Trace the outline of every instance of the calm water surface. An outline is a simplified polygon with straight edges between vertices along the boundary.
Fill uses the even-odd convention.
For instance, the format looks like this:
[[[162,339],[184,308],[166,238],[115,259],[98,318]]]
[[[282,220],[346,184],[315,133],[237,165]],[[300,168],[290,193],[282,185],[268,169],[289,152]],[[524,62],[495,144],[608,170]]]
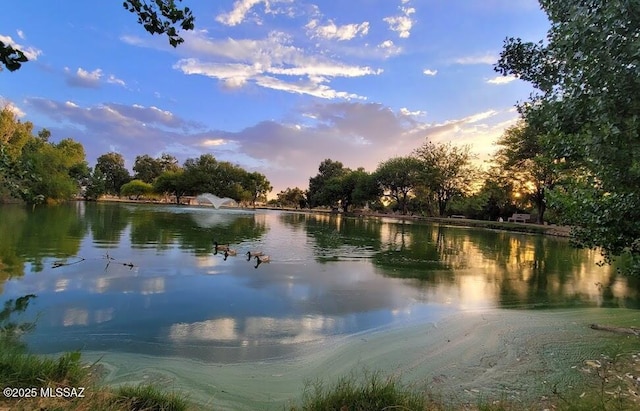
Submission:
[[[42,354],[74,349],[148,354],[227,363],[294,357],[297,352],[329,339],[398,324],[433,321],[460,310],[495,309],[548,309],[574,307],[639,307],[638,283],[616,274],[615,267],[597,267],[598,253],[572,249],[565,239],[383,219],[346,218],[341,216],[263,211],[214,210],[209,208],[82,203],[63,206],[30,208],[0,205],[0,302],[31,293],[37,295],[26,316],[37,319],[37,328],[26,338],[31,349]],[[257,267],[243,255],[251,249],[269,254],[271,261]],[[213,241],[230,244],[238,255],[227,257],[214,253]]]

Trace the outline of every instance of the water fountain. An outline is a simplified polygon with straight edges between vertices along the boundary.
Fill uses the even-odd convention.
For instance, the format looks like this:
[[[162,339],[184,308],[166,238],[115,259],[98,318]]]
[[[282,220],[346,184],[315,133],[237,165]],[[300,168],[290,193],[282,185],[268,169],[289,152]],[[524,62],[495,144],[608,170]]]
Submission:
[[[238,207],[238,203],[234,200],[228,197],[222,198],[210,193],[204,193],[197,196],[195,200],[200,204],[205,204],[209,203],[213,205],[215,209],[219,209],[221,206],[234,207]]]

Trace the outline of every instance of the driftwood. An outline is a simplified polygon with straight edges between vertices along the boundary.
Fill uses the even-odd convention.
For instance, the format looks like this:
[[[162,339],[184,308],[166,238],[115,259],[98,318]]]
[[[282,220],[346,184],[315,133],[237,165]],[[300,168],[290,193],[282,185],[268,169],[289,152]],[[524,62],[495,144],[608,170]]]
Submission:
[[[611,326],[596,324],[591,324],[590,327],[595,330],[599,330],[612,332],[622,334],[628,334],[636,336],[640,336],[640,328],[632,327],[619,327]]]

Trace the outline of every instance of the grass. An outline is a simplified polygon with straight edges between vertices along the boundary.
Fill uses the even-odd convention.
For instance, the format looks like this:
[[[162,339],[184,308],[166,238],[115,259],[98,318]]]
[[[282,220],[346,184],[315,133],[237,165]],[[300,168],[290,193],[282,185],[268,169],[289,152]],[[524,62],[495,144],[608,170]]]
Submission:
[[[391,377],[383,378],[379,372],[370,373],[366,371],[361,378],[353,374],[341,378],[332,386],[327,388],[323,382],[319,380],[312,383],[307,382],[301,406],[292,406],[291,411],[303,410],[308,411],[324,411],[331,410],[348,411],[401,410],[411,411],[426,410],[438,410],[442,408],[435,408],[430,406],[426,396],[419,392],[411,391],[400,383],[396,378]]]
[[[124,386],[113,389],[98,385],[95,365],[83,364],[80,352],[66,353],[56,358],[27,354],[20,347],[0,341],[0,387],[25,388],[37,387],[37,395],[33,398],[8,398],[0,397],[0,410],[9,409],[13,410],[68,411],[119,411],[123,410],[140,411],[184,411],[189,409],[190,405],[184,395],[165,391],[159,388],[147,385],[135,386]],[[75,388],[77,393],[84,396],[81,398],[43,398],[40,394],[40,387],[68,390]]]

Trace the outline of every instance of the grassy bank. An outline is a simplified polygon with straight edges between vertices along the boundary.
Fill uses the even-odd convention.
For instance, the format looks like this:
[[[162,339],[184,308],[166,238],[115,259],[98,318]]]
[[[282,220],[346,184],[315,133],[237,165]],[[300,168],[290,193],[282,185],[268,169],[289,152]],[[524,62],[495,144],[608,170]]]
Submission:
[[[108,411],[131,410],[149,410],[180,411],[189,409],[189,404],[184,395],[176,393],[167,393],[151,386],[125,386],[113,389],[99,385],[100,366],[96,364],[83,364],[79,351],[68,353],[56,358],[27,354],[21,349],[6,343],[0,343],[0,383],[4,394],[0,399],[0,410],[49,410],[72,411],[99,410]]]
[[[550,409],[570,411],[593,410],[626,410],[635,409],[639,406],[635,376],[640,372],[639,358],[628,351],[630,346],[628,338],[622,351],[605,354],[599,359],[575,365],[582,368],[586,378],[584,386],[574,387],[550,387],[549,393],[538,402],[530,404],[515,403],[500,399],[484,398],[472,403],[443,398],[435,393],[402,384],[397,378],[386,376],[379,372],[353,373],[328,386],[321,380],[308,383],[299,403],[287,406],[282,405],[282,410],[299,411],[356,410],[360,411],[381,410],[446,411],[450,410],[505,411]],[[43,357],[3,350],[0,356],[0,379],[3,387],[23,388],[38,387],[53,387],[62,390],[66,387],[75,389],[81,398],[44,398],[38,393],[35,398],[0,399],[0,410],[118,411],[122,410],[175,411],[203,409],[198,405],[190,403],[185,395],[165,392],[152,386],[128,386],[111,388],[100,386],[96,371],[100,367],[82,364],[79,353],[68,353],[58,358]]]

